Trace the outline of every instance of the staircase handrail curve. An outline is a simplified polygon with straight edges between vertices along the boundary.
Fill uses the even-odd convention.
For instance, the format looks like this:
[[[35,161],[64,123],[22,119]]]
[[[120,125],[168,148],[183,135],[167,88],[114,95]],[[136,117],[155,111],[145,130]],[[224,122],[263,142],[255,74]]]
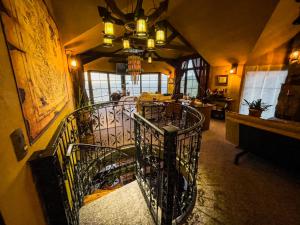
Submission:
[[[69,145],[66,155],[68,157],[70,156],[73,150],[73,149],[75,146],[80,147],[80,146],[93,147],[97,148],[97,152],[99,148],[99,150],[106,149],[110,149],[116,151],[125,156],[129,156],[129,155],[118,148],[111,147],[105,146],[96,145],[92,144],[78,143],[73,143]]]

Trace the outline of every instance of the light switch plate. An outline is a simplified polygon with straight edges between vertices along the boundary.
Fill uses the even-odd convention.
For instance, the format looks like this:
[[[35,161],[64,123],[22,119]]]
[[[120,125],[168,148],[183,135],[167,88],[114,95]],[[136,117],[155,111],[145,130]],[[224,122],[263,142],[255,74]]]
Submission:
[[[26,155],[27,153],[27,146],[25,142],[25,139],[23,134],[22,129],[18,128],[10,134],[10,136],[12,143],[13,144],[15,153],[18,161],[22,160]]]

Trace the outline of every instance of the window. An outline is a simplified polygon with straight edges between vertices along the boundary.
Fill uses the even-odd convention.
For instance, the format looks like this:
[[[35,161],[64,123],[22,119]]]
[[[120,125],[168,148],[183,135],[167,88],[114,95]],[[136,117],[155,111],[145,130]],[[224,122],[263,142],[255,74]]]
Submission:
[[[198,83],[194,72],[193,69],[187,69],[182,78],[180,86],[180,92],[191,97],[197,97],[198,91]]]
[[[186,91],[186,95],[190,96],[191,97],[197,97],[198,89],[198,84],[195,74],[193,70],[187,70],[187,77],[186,84],[187,82]]]
[[[180,86],[180,90],[174,90],[177,92],[179,91],[185,95],[187,95],[191,97],[203,97],[207,88],[207,84],[209,73],[210,66],[202,57],[198,57],[196,58],[188,59],[182,63],[180,73],[182,73],[182,76]],[[200,92],[198,94],[198,88]]]
[[[248,106],[243,104],[245,99],[248,101],[254,101],[252,100],[262,99],[262,103],[263,102],[267,104],[272,105],[268,110],[262,113],[262,118],[269,118],[274,117],[278,98],[282,83],[283,84],[287,76],[287,71],[250,71],[246,73],[242,95],[240,107],[240,114],[248,114]]]
[[[93,94],[94,102],[98,102],[109,101],[109,94],[108,77],[107,73],[92,72],[90,73],[91,77],[92,89]]]
[[[142,79],[141,82],[142,88],[142,92],[149,92],[154,93],[158,92],[158,78],[159,74],[143,74],[141,75]]]
[[[110,92],[111,94],[115,92],[123,93],[122,92],[122,88],[121,75],[113,74],[109,74],[110,86]]]
[[[88,76],[88,72],[84,72],[84,80],[85,84],[84,82],[86,92],[89,99],[90,97],[89,87]]]
[[[129,91],[129,95],[132,96],[139,96],[141,91],[140,82],[140,81],[136,84],[133,83],[131,79],[131,75],[125,75],[126,89],[127,94]]]
[[[122,93],[123,86],[126,86],[126,91],[129,95],[134,96],[139,96],[143,90],[143,92],[150,92],[154,93],[160,91],[159,88],[161,88],[161,93],[168,93],[168,76],[163,74],[156,73],[146,74],[141,75],[138,83],[134,85],[131,79],[131,75],[125,75],[123,80],[122,75],[111,73],[107,73],[94,71],[92,72],[84,72],[85,87],[87,94],[89,98],[92,103],[101,102],[110,100],[110,95],[115,92],[119,92]],[[161,81],[161,85],[159,85],[160,79]],[[158,77],[161,76],[161,79]],[[126,82],[123,84],[122,82]]]
[[[162,74],[161,75],[161,94],[167,94],[168,92],[168,75]]]

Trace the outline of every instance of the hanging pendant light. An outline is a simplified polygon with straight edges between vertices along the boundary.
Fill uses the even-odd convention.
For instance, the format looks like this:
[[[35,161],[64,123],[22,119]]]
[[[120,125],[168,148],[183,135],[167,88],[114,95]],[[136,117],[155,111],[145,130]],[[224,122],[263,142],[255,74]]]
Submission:
[[[147,39],[147,50],[150,51],[154,51],[155,47],[155,42],[154,38],[150,37]]]
[[[125,50],[129,50],[130,48],[130,42],[128,38],[123,38],[123,49]]]
[[[151,64],[152,62],[152,57],[150,55],[148,58],[148,63]]]
[[[165,43],[166,38],[165,31],[162,27],[158,27],[158,29],[156,31],[156,45],[164,45]]]
[[[112,39],[110,38],[104,37],[103,42],[104,40],[103,46],[106,47],[112,47]]]
[[[146,37],[147,35],[147,22],[145,17],[143,16],[142,16],[138,18],[136,24],[136,35],[140,37]]]
[[[137,84],[139,79],[140,74],[141,76],[142,70],[141,61],[142,61],[141,57],[140,57],[136,55],[130,55],[132,56],[128,56],[128,66],[127,73],[131,75],[131,79],[134,84]]]
[[[104,35],[105,37],[113,39],[115,37],[114,32],[114,26],[112,22],[107,20],[105,20],[104,23]]]

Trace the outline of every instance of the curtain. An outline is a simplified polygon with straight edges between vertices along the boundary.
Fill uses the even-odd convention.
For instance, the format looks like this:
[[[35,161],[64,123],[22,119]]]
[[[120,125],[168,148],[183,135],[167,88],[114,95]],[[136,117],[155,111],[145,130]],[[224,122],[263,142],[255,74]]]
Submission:
[[[208,79],[210,66],[209,65],[204,59],[200,58],[194,58],[196,59],[192,59],[192,62],[196,79],[197,79],[198,85],[198,89],[197,98],[199,98],[204,97],[206,92]]]
[[[185,61],[183,62],[178,62],[174,65],[175,69],[175,80],[174,95],[175,95],[180,93],[180,86],[181,80],[184,74],[187,67],[187,62]]]
[[[209,74],[210,65],[202,58],[200,57],[196,57],[198,58],[192,58],[184,61],[178,62],[176,63],[175,68],[175,83],[174,94],[178,94],[180,93],[180,89],[181,83],[182,81],[186,82],[186,80],[187,79],[183,80],[182,79],[185,73],[189,70],[193,70],[194,73],[198,84],[197,98],[200,98],[204,96],[207,88],[207,85]],[[186,83],[184,85],[186,88]]]
[[[244,86],[241,97],[240,112],[242,114],[248,114],[248,106],[244,104],[244,99],[251,102],[252,100],[262,99],[262,102],[272,106],[266,111],[262,113],[262,118],[268,119],[269,118],[274,117],[275,113],[275,109],[277,104],[278,98],[280,92],[281,86],[285,81],[287,76],[288,71],[284,70],[270,71],[266,70],[264,71],[247,71],[245,75]]]

